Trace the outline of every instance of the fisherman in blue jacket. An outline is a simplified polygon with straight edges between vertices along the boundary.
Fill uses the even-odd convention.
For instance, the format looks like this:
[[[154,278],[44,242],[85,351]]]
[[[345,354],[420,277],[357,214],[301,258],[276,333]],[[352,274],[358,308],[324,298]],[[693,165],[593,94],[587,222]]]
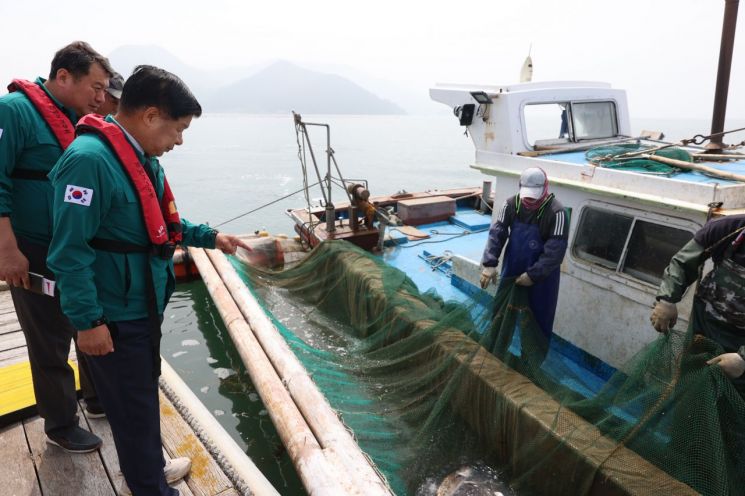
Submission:
[[[560,267],[567,249],[569,226],[569,219],[563,206],[549,191],[549,183],[545,172],[539,168],[527,168],[520,176],[519,193],[507,199],[499,210],[491,227],[482,259],[481,287],[485,288],[496,279],[498,262],[502,249],[506,245],[501,275],[501,279],[515,278],[515,284],[529,288],[529,304],[538,325],[546,338],[550,338],[557,304],[560,278]]]

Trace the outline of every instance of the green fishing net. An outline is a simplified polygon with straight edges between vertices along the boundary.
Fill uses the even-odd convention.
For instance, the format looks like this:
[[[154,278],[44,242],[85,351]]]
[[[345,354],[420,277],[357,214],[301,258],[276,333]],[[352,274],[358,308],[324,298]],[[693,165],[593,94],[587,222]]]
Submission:
[[[660,175],[671,175],[682,171],[679,168],[639,156],[637,152],[648,150],[650,154],[687,162],[693,162],[692,156],[686,151],[680,148],[672,147],[656,150],[651,145],[633,144],[618,144],[614,145],[606,145],[590,149],[585,154],[586,159],[591,163],[602,167]]]
[[[272,272],[236,264],[245,281],[327,398],[354,433],[360,445],[385,475],[396,494],[424,494],[422,488],[464,465],[482,464],[494,468],[509,485],[505,494],[587,495],[660,494],[745,495],[745,402],[719,368],[706,366],[704,361],[722,351],[713,343],[694,336],[691,330],[659,336],[594,393],[583,387],[583,376],[571,360],[547,358],[548,343],[539,330],[528,307],[527,290],[503,279],[492,307],[443,301],[435,292],[421,293],[407,275],[343,240],[322,243],[302,263],[286,271]]]

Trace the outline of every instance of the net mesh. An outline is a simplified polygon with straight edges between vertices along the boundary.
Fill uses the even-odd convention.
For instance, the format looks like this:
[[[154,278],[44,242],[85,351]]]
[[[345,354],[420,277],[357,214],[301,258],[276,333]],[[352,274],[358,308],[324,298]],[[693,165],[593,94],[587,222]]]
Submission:
[[[693,162],[692,156],[685,150],[675,147],[670,147],[658,150],[649,145],[637,144],[618,144],[607,146],[602,146],[590,149],[585,154],[586,159],[591,163],[602,167],[661,175],[671,175],[679,172],[683,169],[640,156],[639,152],[647,151],[652,155],[688,162]]]
[[[344,241],[323,242],[301,264],[283,272],[269,272],[237,264],[242,276],[324,394],[389,481],[396,494],[425,494],[422,488],[464,465],[492,466],[517,494],[676,494],[745,495],[745,401],[718,367],[707,367],[704,361],[721,352],[717,345],[689,331],[661,335],[596,391],[584,386],[583,374],[571,360],[558,359],[535,323],[528,306],[527,291],[510,280],[502,280],[492,307],[443,301],[435,292],[421,293],[406,274]]]

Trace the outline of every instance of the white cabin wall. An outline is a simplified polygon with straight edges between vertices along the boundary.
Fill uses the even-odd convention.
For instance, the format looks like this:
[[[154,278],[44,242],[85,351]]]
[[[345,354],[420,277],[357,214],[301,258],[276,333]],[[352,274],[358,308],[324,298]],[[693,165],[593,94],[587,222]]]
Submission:
[[[618,369],[645,345],[658,337],[651,325],[649,319],[657,288],[650,284],[574,257],[572,247],[581,209],[590,202],[600,202],[622,208],[629,208],[647,212],[650,220],[685,228],[695,232],[705,221],[704,214],[695,214],[685,217],[678,211],[661,207],[652,209],[647,205],[641,207],[632,201],[591,194],[585,191],[555,185],[550,189],[564,206],[572,209],[568,250],[561,268],[562,272],[560,292],[554,328],[554,333]],[[518,189],[518,177],[501,175],[494,178],[494,212],[498,211],[505,199],[515,194]],[[686,330],[693,292],[689,290],[679,306],[680,319],[675,329]]]

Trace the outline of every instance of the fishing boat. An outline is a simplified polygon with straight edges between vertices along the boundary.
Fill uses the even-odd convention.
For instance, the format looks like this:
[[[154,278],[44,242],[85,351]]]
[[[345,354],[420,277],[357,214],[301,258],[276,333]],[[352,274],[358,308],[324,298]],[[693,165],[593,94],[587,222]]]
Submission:
[[[740,145],[726,146],[722,94],[727,92],[727,68],[720,67],[713,131],[678,142],[667,142],[659,131],[632,134],[625,91],[600,82],[574,81],[441,85],[430,89],[430,98],[449,107],[475,146],[472,168],[488,176],[482,185],[467,188],[374,196],[365,180],[345,178],[333,152],[328,125],[294,117],[307,200],[304,206],[287,210],[298,236],[297,240],[263,238],[259,249],[243,254],[244,276],[261,311],[271,319],[334,410],[338,411],[393,492],[404,494],[458,494],[451,482],[491,468],[505,484],[488,491],[524,494],[742,494],[742,400],[720,372],[703,365],[702,356],[713,351],[687,330],[693,290],[680,303],[681,320],[669,336],[659,336],[649,325],[649,313],[664,270],[672,256],[711,218],[742,213],[745,206],[745,158]],[[485,292],[479,285],[480,261],[494,213],[517,190],[521,171],[538,166],[546,172],[553,192],[566,208],[570,245],[561,267],[561,289],[552,338],[539,359],[524,295],[507,280]],[[326,128],[325,156],[316,153],[308,128]],[[722,53],[731,52],[732,11],[725,15]],[[311,201],[313,184],[320,186],[321,201]],[[483,478],[472,487],[487,487]]]
[[[367,181],[344,177],[331,145],[329,126],[294,117],[307,205],[287,210],[298,236],[295,240],[257,235],[233,265],[247,288],[230,276],[222,276],[248,323],[230,334],[241,340],[241,332],[254,332],[284,386],[259,391],[276,426],[292,423],[278,411],[286,407],[271,394],[286,390],[307,424],[305,437],[317,458],[304,459],[299,449],[291,454],[310,494],[389,494],[495,494],[745,494],[743,422],[745,403],[720,371],[703,364],[713,349],[687,329],[693,290],[680,302],[680,322],[668,336],[659,336],[648,323],[650,308],[668,260],[711,218],[742,213],[745,206],[745,157],[741,145],[723,145],[728,68],[721,65],[712,131],[680,142],[665,142],[661,132],[632,133],[625,91],[600,82],[576,81],[441,85],[429,90],[432,99],[447,106],[475,144],[472,168],[488,176],[481,186],[374,196]],[[565,207],[569,224],[568,250],[561,267],[561,291],[551,341],[540,341],[523,292],[507,279],[485,291],[479,286],[480,260],[496,210],[517,191],[521,172],[535,166],[546,171],[552,191]],[[333,423],[326,407],[337,413],[365,454],[361,457]],[[323,156],[316,153],[308,128],[317,126],[327,131]],[[324,478],[314,483],[307,474],[311,459],[324,475],[339,469],[342,479]],[[731,57],[734,24],[723,31],[724,66]],[[202,277],[212,269],[203,255],[194,253]],[[211,256],[216,272],[228,271],[227,265]],[[282,437],[297,447],[290,428]],[[220,309],[226,322],[234,320],[230,311]],[[725,27],[737,16],[728,9]],[[315,185],[322,199],[313,202]]]

